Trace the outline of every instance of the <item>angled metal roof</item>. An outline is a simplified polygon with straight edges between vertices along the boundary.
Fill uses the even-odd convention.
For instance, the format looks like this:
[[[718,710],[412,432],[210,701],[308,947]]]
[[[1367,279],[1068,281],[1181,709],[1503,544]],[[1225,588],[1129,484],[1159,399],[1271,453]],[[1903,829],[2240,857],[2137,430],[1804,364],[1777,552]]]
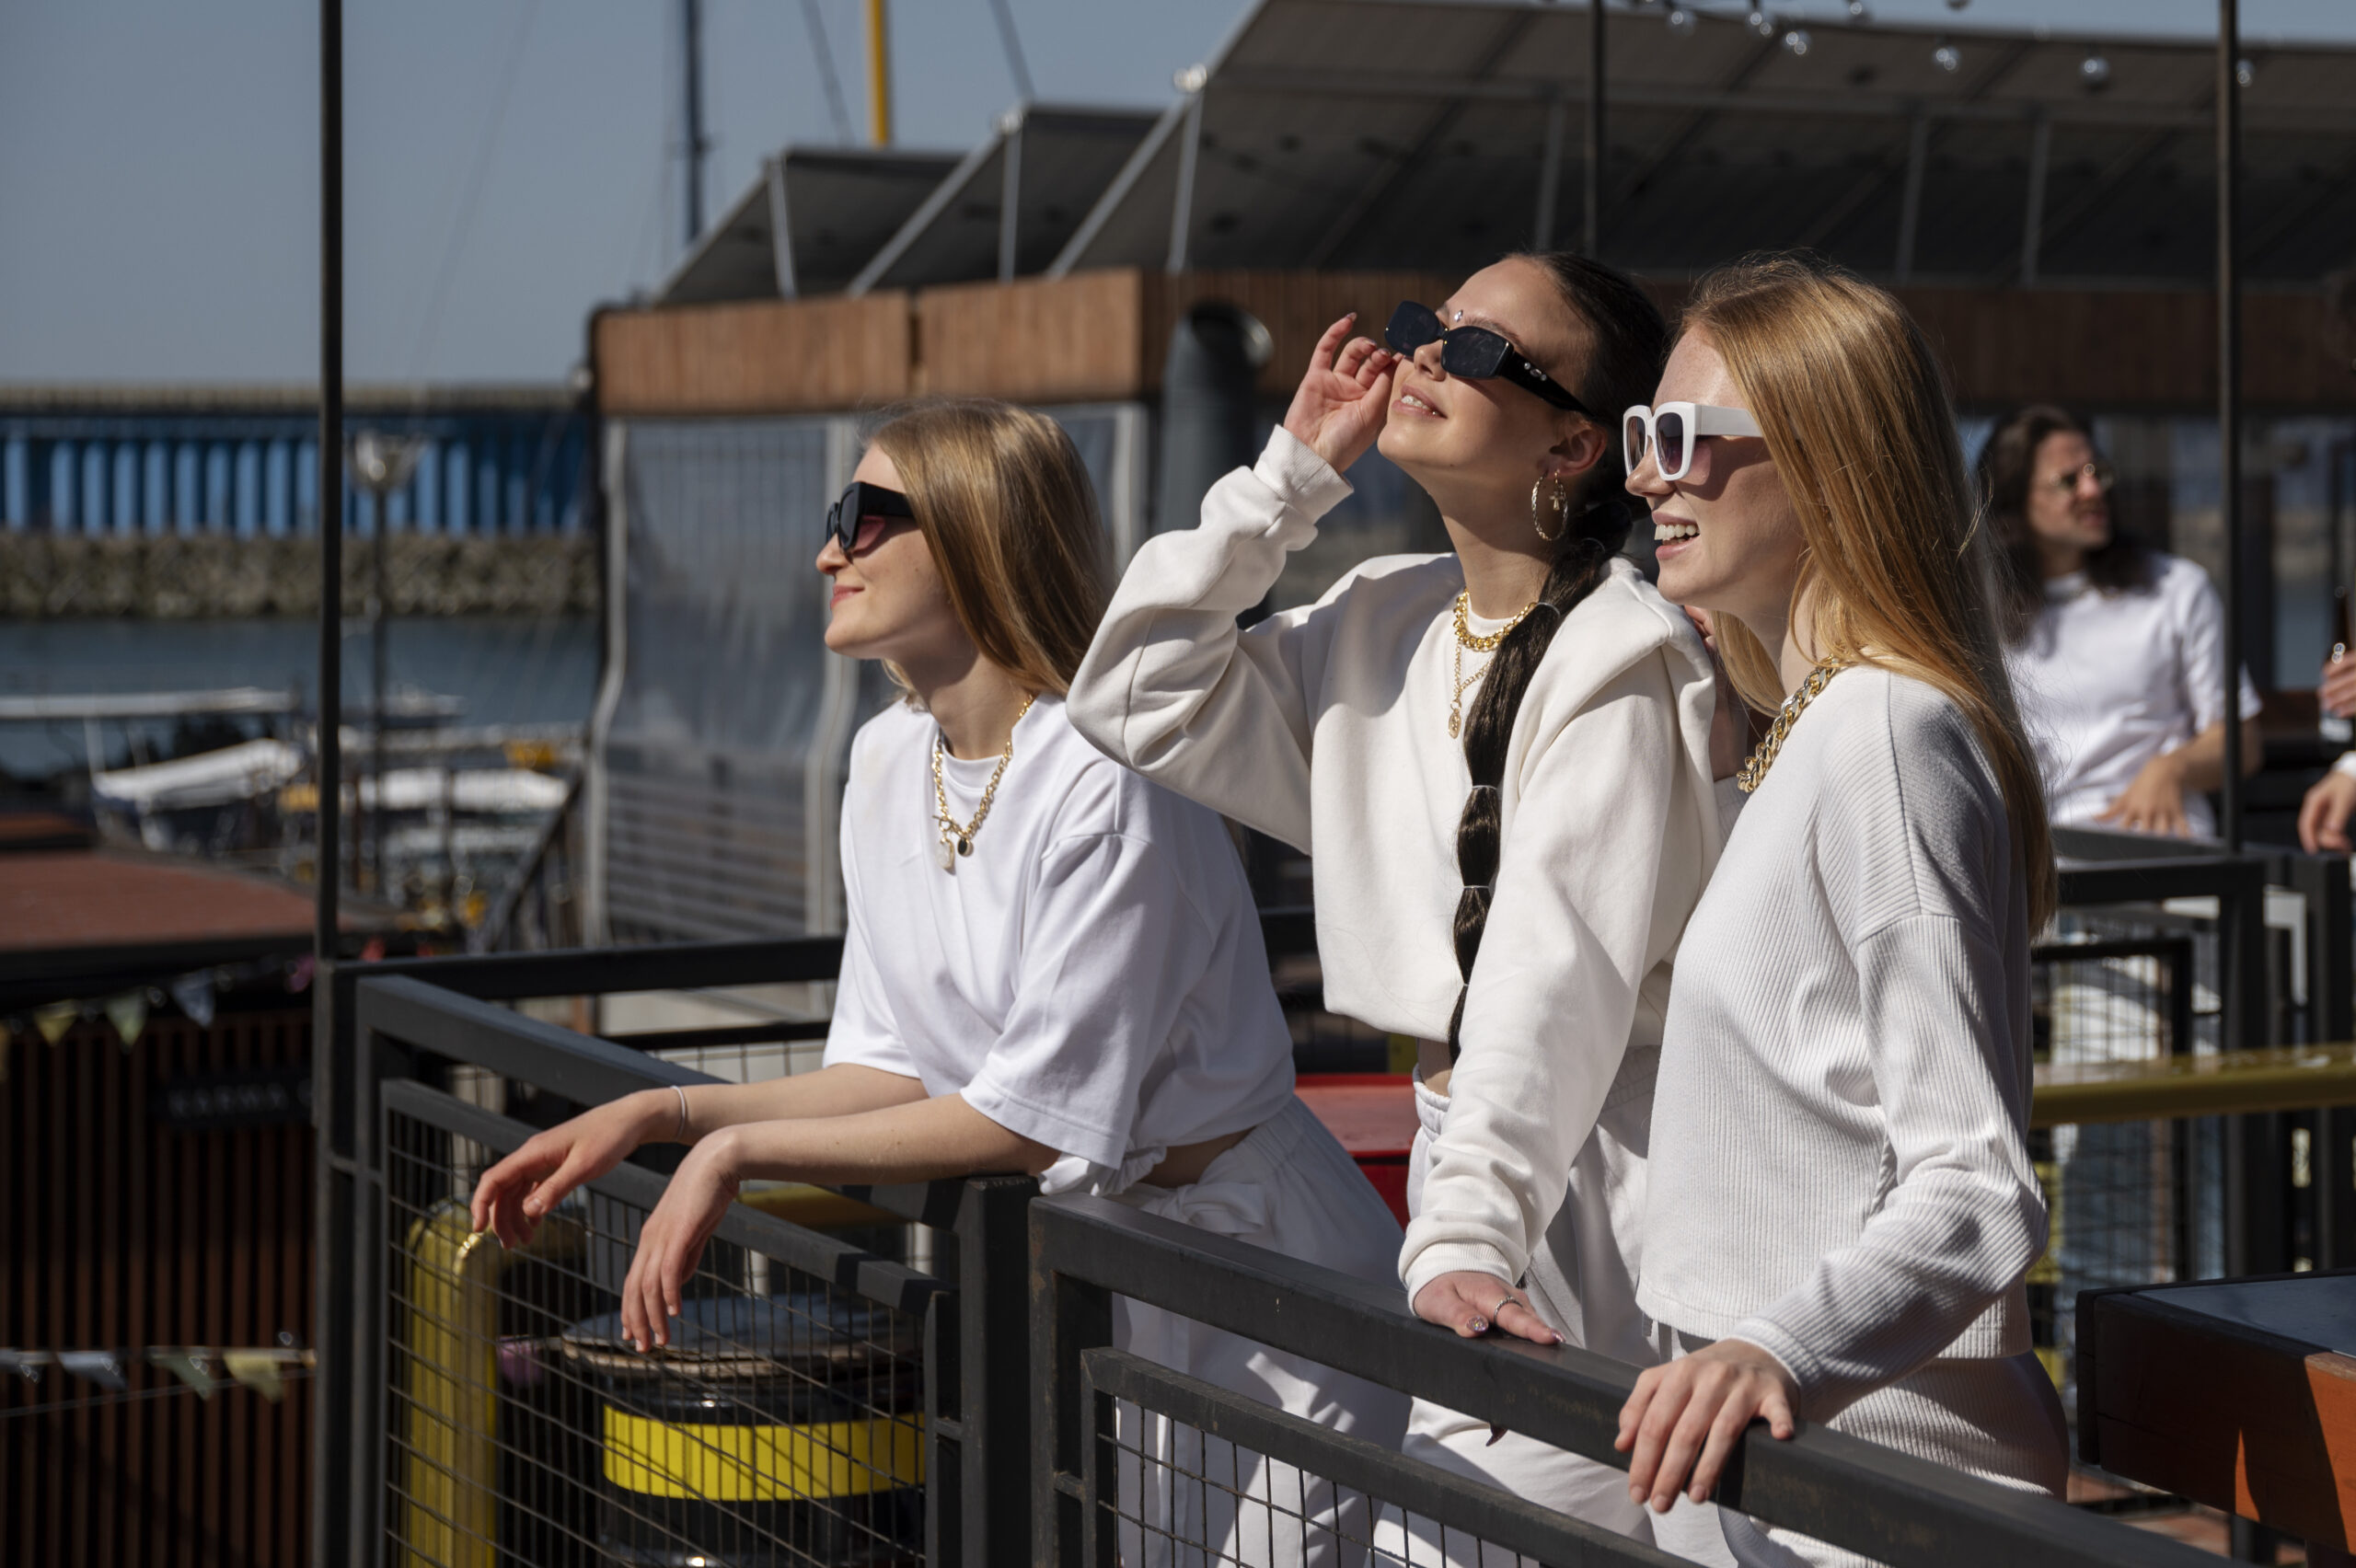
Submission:
[[[847,292],[1001,278],[1039,272],[1055,258],[1158,118],[1150,110],[1082,108],[1031,104],[1005,115],[991,139],[964,158],[857,271]]]
[[[763,174],[709,229],[656,293],[656,303],[667,305],[804,295],[837,292],[959,163],[955,154],[882,148],[790,147],[764,162]],[[775,242],[780,231],[790,236],[782,250]]]
[[[1668,27],[1669,6],[1607,13],[1603,255],[1648,274],[1688,274],[1753,248],[1809,246],[1868,271],[1920,282],[2205,280],[2213,270],[2213,51],[2200,43],[1815,22],[1754,32],[1739,11],[1685,9],[1690,28]],[[1588,72],[1586,6],[1501,0],[1265,0],[1238,28],[1191,92],[1163,114],[1048,270],[1058,274],[1084,267],[1471,269],[1516,246],[1576,241],[1584,199],[1582,141]],[[2356,57],[2343,46],[2249,47],[2254,78],[2244,92],[2246,274],[2304,282],[2356,256]]]

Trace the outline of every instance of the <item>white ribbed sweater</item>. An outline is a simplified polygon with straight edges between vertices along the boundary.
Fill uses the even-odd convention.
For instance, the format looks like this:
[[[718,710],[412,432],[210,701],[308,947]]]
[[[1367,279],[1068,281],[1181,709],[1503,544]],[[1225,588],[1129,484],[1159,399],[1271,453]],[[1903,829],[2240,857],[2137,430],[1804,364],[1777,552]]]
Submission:
[[[1639,1305],[1657,1320],[1700,1337],[1747,1339],[1777,1355],[1799,1381],[1806,1414],[1821,1420],[1934,1357],[2002,1357],[2029,1348],[2023,1274],[2045,1244],[2047,1210],[2023,1140],[2030,1090],[2028,931],[2025,882],[2015,865],[2002,793],[1967,717],[1931,686],[1869,667],[1840,673],[1807,710],[1738,821],[1680,952],[1656,1096]]]
[[[1125,575],[1067,699],[1071,723],[1106,753],[1156,782],[1311,853],[1325,1006],[1385,1032],[1442,1039],[1460,988],[1451,923],[1461,888],[1454,836],[1471,784],[1461,745],[1446,732],[1453,670],[1451,605],[1464,582],[1454,556],[1380,558],[1356,568],[1321,601],[1237,631],[1234,617],[1256,604],[1350,486],[1312,451],[1279,429],[1254,467],[1226,475],[1205,498],[1201,526],[1149,540]],[[1700,638],[1625,561],[1569,614],[1529,684],[1513,727],[1500,790],[1501,859],[1467,1001],[1450,1108],[1401,1263],[1410,1289],[1451,1268],[1519,1278],[1564,1200],[1570,1167],[1607,1102],[1645,1092],[1669,991],[1670,957],[1722,841],[1707,744],[1715,691]]]

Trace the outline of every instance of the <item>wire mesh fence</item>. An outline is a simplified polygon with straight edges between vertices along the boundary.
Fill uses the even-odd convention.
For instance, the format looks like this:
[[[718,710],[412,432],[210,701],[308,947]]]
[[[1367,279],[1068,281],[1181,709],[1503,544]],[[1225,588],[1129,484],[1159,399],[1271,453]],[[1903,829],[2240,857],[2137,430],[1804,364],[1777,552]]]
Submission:
[[[2028,1274],[2034,1343],[2069,1412],[2076,1411],[2077,1348],[2075,1301],[2083,1291],[2215,1275],[2224,1272],[2222,1126],[2215,1117],[2190,1120],[2108,1122],[2035,1128],[2029,1144],[2050,1207],[2048,1250]],[[2068,911],[2057,924],[2056,940],[2036,951],[2031,1001],[2037,1060],[2068,1066],[2139,1062],[2217,1051],[2220,1022],[2214,922],[2155,908]]]
[[[1531,1568],[1545,1562],[1666,1565],[1674,1560],[1647,1546],[1323,1426],[1123,1351],[1100,1348],[1083,1354],[1082,1376],[1094,1412],[1093,1451],[1080,1478],[1091,1499],[1091,1540],[1081,1547],[1083,1562],[1115,1560],[1126,1568]]]
[[[531,1131],[414,1084],[388,1101],[385,1126],[388,1313],[383,1369],[387,1559],[406,1568],[589,1565],[909,1565],[926,1561],[928,1311],[941,1283],[873,1256],[853,1273],[875,1293],[849,1286],[801,1250],[716,1239],[690,1283],[668,1347],[641,1356],[624,1341],[618,1294],[661,1177],[627,1166],[592,1182],[549,1216],[528,1244],[511,1251],[471,1234],[466,1200],[479,1173]],[[865,1227],[872,1216],[837,1198],[837,1216]]]

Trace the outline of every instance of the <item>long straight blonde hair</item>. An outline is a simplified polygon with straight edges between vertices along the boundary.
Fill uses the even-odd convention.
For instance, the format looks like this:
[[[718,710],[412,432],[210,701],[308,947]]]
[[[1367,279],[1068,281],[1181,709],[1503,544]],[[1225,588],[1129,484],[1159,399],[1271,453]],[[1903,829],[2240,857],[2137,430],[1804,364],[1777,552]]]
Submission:
[[[1998,560],[1988,529],[1981,527],[1945,379],[1924,337],[1893,295],[1812,256],[1752,257],[1704,277],[1685,309],[1684,329],[1703,330],[1740,387],[1802,525],[1805,550],[1796,601],[1812,605],[1811,637],[1820,656],[1879,666],[1934,685],[1970,718],[1999,781],[2027,888],[2032,928],[2042,929],[2059,900],[2043,786],[2001,655]],[[1784,697],[1776,660],[1751,629],[1729,618],[1720,644],[1738,693],[1754,707],[1771,710]]]
[[[965,398],[916,405],[890,414],[872,440],[896,466],[918,525],[940,570],[959,623],[981,653],[1031,690],[1065,695],[1098,627],[1109,594],[1110,563],[1089,473],[1066,431],[1048,417],[999,400]]]

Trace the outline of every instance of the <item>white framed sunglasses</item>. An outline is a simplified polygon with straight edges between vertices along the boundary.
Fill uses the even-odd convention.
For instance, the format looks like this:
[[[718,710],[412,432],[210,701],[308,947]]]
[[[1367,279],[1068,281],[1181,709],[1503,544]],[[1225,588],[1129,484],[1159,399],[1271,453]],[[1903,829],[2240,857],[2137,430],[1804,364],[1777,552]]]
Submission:
[[[1764,433],[1749,410],[1683,401],[1671,401],[1656,406],[1635,405],[1623,414],[1623,454],[1627,471],[1633,475],[1648,453],[1654,455],[1661,479],[1672,481],[1684,478],[1691,468],[1694,453],[1703,436],[1761,437]]]

